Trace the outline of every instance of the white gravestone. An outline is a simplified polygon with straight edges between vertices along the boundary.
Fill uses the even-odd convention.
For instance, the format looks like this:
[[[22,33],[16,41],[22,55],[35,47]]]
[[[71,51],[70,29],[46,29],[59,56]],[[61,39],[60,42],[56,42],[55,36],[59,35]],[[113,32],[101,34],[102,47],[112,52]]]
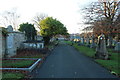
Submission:
[[[117,42],[116,46],[115,47],[115,51],[120,51],[120,42]]]

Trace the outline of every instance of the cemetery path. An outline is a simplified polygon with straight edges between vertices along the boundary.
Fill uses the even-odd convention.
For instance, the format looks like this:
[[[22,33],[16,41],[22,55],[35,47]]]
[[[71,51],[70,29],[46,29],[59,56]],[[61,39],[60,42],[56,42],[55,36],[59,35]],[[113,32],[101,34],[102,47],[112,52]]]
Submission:
[[[93,61],[92,60],[92,59],[85,56],[80,53],[75,49],[71,46],[68,45],[64,43],[62,43],[58,45],[53,51],[49,57],[48,55],[48,57],[41,67],[36,69],[31,73],[33,76],[33,78],[115,78],[115,76],[109,73],[109,71],[97,64]]]

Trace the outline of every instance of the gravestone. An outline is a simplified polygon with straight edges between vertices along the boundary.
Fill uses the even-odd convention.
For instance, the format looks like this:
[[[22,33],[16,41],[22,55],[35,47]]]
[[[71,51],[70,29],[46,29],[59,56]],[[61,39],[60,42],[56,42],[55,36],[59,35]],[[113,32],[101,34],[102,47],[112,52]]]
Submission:
[[[107,46],[111,45],[110,44],[109,42],[110,42],[108,38],[107,41]]]
[[[28,43],[24,42],[20,45],[22,45],[22,48],[26,48],[29,49],[33,48],[36,49],[40,49],[44,48],[44,42],[31,43]]]
[[[92,41],[91,47],[90,45],[91,48],[95,48],[95,38],[93,34],[91,39]]]
[[[114,46],[118,43],[116,42],[118,41],[114,40],[113,39],[112,46]]]
[[[118,43],[115,45],[115,51],[120,51],[120,42],[116,42]]]
[[[89,45],[90,43],[90,39],[88,35],[86,39],[86,44]]]
[[[84,37],[81,38],[81,43],[84,44]]]
[[[97,58],[104,59],[108,59],[108,52],[106,48],[106,45],[105,38],[104,34],[100,34],[102,35],[98,36],[98,44],[97,45],[95,57]]]

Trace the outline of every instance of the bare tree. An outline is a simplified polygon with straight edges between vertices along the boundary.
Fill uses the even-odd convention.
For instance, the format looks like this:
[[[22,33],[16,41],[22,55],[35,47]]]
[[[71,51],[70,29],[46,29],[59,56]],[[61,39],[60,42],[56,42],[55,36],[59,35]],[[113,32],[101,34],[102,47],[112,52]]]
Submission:
[[[48,17],[48,15],[43,13],[37,13],[33,20],[33,21],[38,28],[41,29],[40,24],[39,24],[41,20],[46,19],[44,18]]]
[[[5,27],[9,25],[12,25],[14,30],[16,31],[18,28],[18,21],[20,20],[17,20],[21,17],[16,13],[16,9],[13,9],[9,11],[4,11],[1,15],[1,23],[0,24],[4,25]]]
[[[86,11],[86,15],[85,18],[88,19],[88,22],[85,23],[90,24],[94,24],[94,22],[99,21],[103,21],[103,20],[107,22],[103,23],[107,25],[107,29],[110,29],[108,30],[109,32],[108,36],[109,40],[109,46],[112,46],[113,36],[112,31],[113,33],[114,28],[115,24],[114,26],[115,18],[116,20],[118,13],[119,15],[120,5],[120,1],[116,0],[110,0],[112,1],[106,0],[103,1],[101,0],[101,2],[91,3],[93,4],[89,5],[91,6],[84,9]]]
[[[115,21],[114,25],[115,25],[114,31],[112,32],[116,33],[116,36],[115,37],[118,42],[120,39],[120,13]]]

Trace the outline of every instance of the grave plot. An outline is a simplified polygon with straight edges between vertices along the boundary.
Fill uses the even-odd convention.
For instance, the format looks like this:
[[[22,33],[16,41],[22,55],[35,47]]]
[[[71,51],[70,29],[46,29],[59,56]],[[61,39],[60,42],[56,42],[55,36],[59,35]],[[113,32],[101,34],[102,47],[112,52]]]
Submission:
[[[37,61],[37,59],[32,59],[34,60],[28,59],[3,59],[2,62],[2,68],[27,68]]]
[[[38,50],[40,49],[20,49],[22,50],[17,50],[17,55],[16,55],[11,58],[42,58],[48,55],[47,52],[48,54],[48,50],[44,49]]]

